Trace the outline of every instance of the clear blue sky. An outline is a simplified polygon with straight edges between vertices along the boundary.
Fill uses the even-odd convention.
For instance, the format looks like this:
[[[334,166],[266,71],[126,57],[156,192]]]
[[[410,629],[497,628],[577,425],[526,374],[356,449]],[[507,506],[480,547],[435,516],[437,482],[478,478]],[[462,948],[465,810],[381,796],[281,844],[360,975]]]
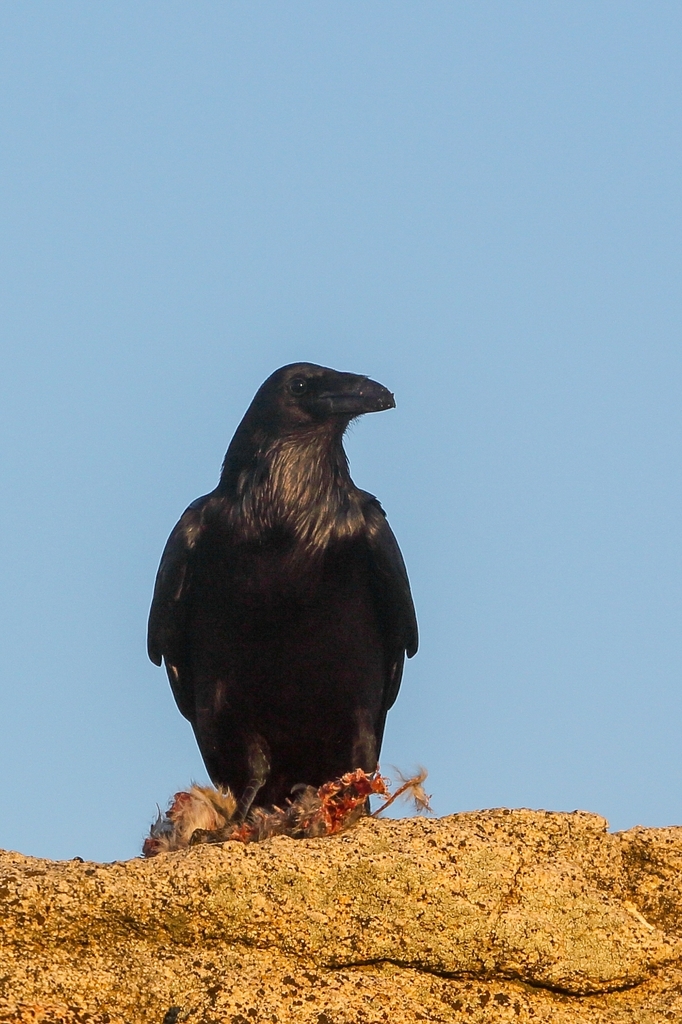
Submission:
[[[158,804],[204,772],[189,726],[176,710],[164,673],[145,659],[146,618],[159,556],[170,529],[188,502],[214,486],[226,446],[257,386],[278,365],[301,358],[371,375],[396,392],[397,410],[361,420],[347,441],[355,481],[381,498],[406,556],[423,640],[388,722],[382,765],[426,764],[438,813],[502,805],[597,810],[617,828],[682,823],[681,381],[682,4],[670,2],[298,2],[43,2],[0,4],[0,301],[2,388],[0,846],[38,855],[111,859],[134,856]]]

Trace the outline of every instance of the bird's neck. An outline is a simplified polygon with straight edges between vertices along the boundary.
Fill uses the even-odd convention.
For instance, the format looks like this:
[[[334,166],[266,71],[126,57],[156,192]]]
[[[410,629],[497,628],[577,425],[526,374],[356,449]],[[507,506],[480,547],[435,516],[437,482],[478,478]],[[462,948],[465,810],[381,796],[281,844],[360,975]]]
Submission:
[[[289,536],[310,551],[322,551],[333,541],[351,538],[363,527],[360,494],[352,481],[340,433],[318,431],[262,441],[244,460],[244,452],[240,453],[239,466],[227,455],[220,486],[230,495],[230,525],[244,541],[260,541],[279,536]]]

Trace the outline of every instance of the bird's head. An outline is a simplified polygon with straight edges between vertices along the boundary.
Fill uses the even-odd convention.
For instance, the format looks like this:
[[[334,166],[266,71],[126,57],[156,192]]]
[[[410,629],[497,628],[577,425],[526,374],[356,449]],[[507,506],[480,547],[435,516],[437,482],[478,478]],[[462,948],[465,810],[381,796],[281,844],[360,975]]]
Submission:
[[[395,407],[394,396],[387,388],[365,376],[337,371],[314,364],[300,362],[285,366],[274,372],[257,391],[229,446],[223,467],[220,486],[227,489],[246,486],[245,480],[273,478],[273,461],[276,452],[287,454],[284,461],[277,464],[291,476],[295,451],[304,458],[304,463],[296,463],[301,481],[309,478],[311,466],[321,473],[335,465],[337,471],[347,475],[348,469],[341,438],[351,420],[366,413],[385,410]],[[317,447],[317,454],[311,459],[311,450]],[[323,451],[331,456],[331,460],[323,456]]]
[[[327,424],[342,433],[351,420],[366,413],[382,411],[395,407],[394,396],[387,388],[365,376],[342,372],[309,363],[294,363],[283,367],[273,373],[258,390],[245,418],[252,425],[281,436],[317,428]]]

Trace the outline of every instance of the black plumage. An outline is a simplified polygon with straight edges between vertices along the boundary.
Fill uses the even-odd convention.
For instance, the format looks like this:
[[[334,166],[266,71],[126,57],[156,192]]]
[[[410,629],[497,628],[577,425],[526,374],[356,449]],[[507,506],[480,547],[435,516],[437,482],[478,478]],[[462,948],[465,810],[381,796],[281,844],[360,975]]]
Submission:
[[[163,658],[179,710],[191,723],[208,772],[215,785],[229,787],[238,796],[243,814],[254,800],[260,805],[282,804],[296,784],[318,786],[355,768],[375,770],[387,712],[398,695],[405,653],[410,657],[417,651],[417,625],[403,558],[377,498],[353,485],[341,438],[350,421],[361,414],[395,407],[390,391],[368,378],[301,362],[283,367],[268,378],[256,394],[227,451],[218,487],[190,504],[169,538],[159,567],[149,621],[148,649],[151,660],[160,665]]]

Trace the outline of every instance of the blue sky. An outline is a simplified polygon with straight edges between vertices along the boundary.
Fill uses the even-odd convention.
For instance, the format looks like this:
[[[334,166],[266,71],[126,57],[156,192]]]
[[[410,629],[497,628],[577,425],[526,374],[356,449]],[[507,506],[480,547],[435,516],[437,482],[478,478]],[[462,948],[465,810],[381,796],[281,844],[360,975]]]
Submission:
[[[359,421],[348,438],[353,476],[383,501],[402,547],[412,581],[423,640],[388,722],[382,765],[426,765],[437,813],[501,805],[597,810],[616,828],[682,823],[681,694],[681,321],[682,6],[663,2],[346,2],[46,3],[0,5],[0,129],[1,529],[2,715],[0,719],[0,846],[42,856],[111,859],[135,856],[157,805],[204,771],[189,726],[176,711],[164,673],[145,659],[146,618],[158,559],[169,531],[188,502],[214,486],[225,449],[257,386],[277,366],[300,358],[370,375],[396,392],[397,410]]]

